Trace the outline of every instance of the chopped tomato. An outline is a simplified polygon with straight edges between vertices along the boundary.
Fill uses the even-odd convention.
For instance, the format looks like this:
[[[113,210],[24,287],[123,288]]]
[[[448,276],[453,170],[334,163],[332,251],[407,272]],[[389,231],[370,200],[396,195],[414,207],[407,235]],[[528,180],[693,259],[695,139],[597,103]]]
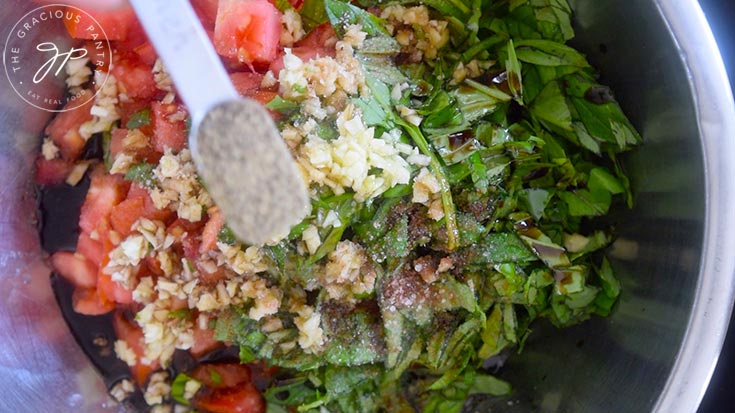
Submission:
[[[127,199],[134,198],[139,198],[137,197],[143,198],[150,195],[148,189],[137,183],[132,183],[127,194]]]
[[[246,64],[259,63],[269,63],[276,58],[280,42],[281,22],[281,15],[278,9],[266,0],[220,0],[218,7],[214,33],[214,44],[218,53],[224,57],[235,58]]]
[[[80,106],[78,102],[70,101],[64,108],[69,109],[56,115],[46,128],[45,132],[59,148],[63,159],[69,161],[73,161],[77,159],[85,146],[86,142],[79,132],[79,127],[84,123],[92,119],[90,112],[94,99],[92,99]]]
[[[40,185],[55,185],[64,182],[66,178],[74,167],[74,164],[62,159],[58,159],[46,160],[43,156],[39,156],[35,162],[35,182]]]
[[[157,88],[152,71],[152,67],[145,64],[137,54],[130,52],[126,53],[116,53],[111,73],[117,80],[117,85],[120,93],[132,100],[151,100],[160,92]]]
[[[199,259],[199,249],[201,242],[201,237],[198,233],[188,232],[186,236],[181,239],[181,244],[183,248],[183,253],[184,257],[190,260],[194,261]]]
[[[291,49],[291,53],[305,62],[321,57],[334,57],[335,53],[335,49],[329,49],[322,47],[300,46],[296,46]],[[283,52],[269,65],[269,70],[278,78],[280,71],[284,68],[283,57]]]
[[[237,363],[202,363],[191,373],[191,377],[197,380],[209,388],[220,388],[233,387],[245,383],[250,382],[252,377],[250,368],[246,365]]]
[[[119,109],[121,119],[120,120],[121,127],[125,127],[132,117],[142,110],[148,109],[150,112],[151,100],[130,100],[128,101],[120,102]],[[137,128],[147,136],[152,135],[153,127],[151,122],[147,125],[142,125]]]
[[[97,283],[97,267],[94,263],[83,256],[83,255],[65,251],[60,251],[53,254],[50,258],[51,264],[56,272],[73,284],[77,287],[84,288],[94,288]]]
[[[167,228],[167,233],[172,234],[177,237],[181,236],[184,232],[191,234],[195,233],[200,230],[204,226],[204,222],[200,221],[196,222],[192,222],[181,218],[176,218]]]
[[[210,329],[201,329],[196,324],[193,330],[194,343],[189,352],[196,358],[198,358],[220,346],[223,344],[215,339],[214,330]]]
[[[223,280],[226,280],[228,276],[224,268],[218,266],[215,268],[209,265],[206,265],[200,260],[193,263],[197,270],[197,276],[202,284],[207,285],[214,285]],[[209,271],[214,268],[214,273]]]
[[[115,42],[114,47],[117,52],[125,52],[130,51],[134,52],[138,47],[148,43],[148,38],[144,29],[143,28],[141,23],[136,18],[130,26],[125,40]],[[154,58],[152,62],[156,62]],[[150,63],[151,67],[154,63]]]
[[[278,95],[276,92],[267,90],[255,90],[250,93],[247,96],[256,101],[264,105],[268,103],[274,99]],[[271,115],[275,117],[279,113],[271,111]]]
[[[214,272],[210,272],[211,266],[205,265],[200,261],[196,261],[195,264],[199,281],[203,284],[208,285],[216,285],[220,281],[224,280],[228,278],[228,274],[223,267],[217,266]]]
[[[143,200],[143,204],[140,216],[152,220],[163,221],[165,224],[174,214],[175,212],[167,209],[163,210],[156,208],[155,204],[150,196],[150,191],[137,183],[132,183],[127,195],[127,200],[138,198]]]
[[[236,72],[229,75],[232,82],[239,94],[243,96],[246,96],[254,90],[259,89],[264,75],[259,73],[251,72]]]
[[[331,50],[330,55],[334,57],[334,47],[338,39],[332,25],[328,21],[312,29],[303,39],[294,46],[315,49],[326,49]]]
[[[152,67],[155,63],[155,62],[158,57],[156,51],[151,43],[146,41],[140,45],[134,48],[134,52],[138,55],[143,63]]]
[[[186,115],[185,110],[182,105],[174,104],[166,104],[155,101],[152,106],[153,123],[154,127],[152,145],[156,151],[163,153],[166,148],[169,148],[175,152],[181,151],[185,147],[187,135],[187,130],[185,120],[185,116],[178,119],[172,119],[173,116],[177,116],[182,113]]]
[[[195,397],[193,403],[198,409],[211,413],[261,413],[265,411],[265,402],[262,396],[252,383],[247,383],[235,387],[225,388],[203,393],[199,396]]]
[[[156,208],[147,190],[135,184],[131,188],[126,199],[115,206],[112,210],[110,217],[110,222],[114,230],[120,233],[121,237],[125,237],[131,233],[133,224],[141,218],[145,218],[153,220],[167,221],[175,212],[168,210],[161,210]]]
[[[106,238],[102,241],[103,255],[102,260],[97,273],[97,289],[100,296],[104,299],[111,302],[123,304],[129,304],[133,302],[132,291],[123,287],[120,283],[113,281],[111,275],[106,273],[104,270],[109,261],[109,254],[114,247],[113,243]],[[107,236],[112,231],[107,220],[103,220],[102,225],[98,230]]]
[[[144,206],[143,217],[153,220],[161,221],[165,224],[169,222],[175,216],[175,212],[168,209],[161,210],[156,207],[149,193],[146,191],[142,196],[144,200]]]
[[[123,304],[129,304],[133,303],[133,298],[132,294],[133,290],[126,289],[118,283],[112,280],[111,276],[100,269],[97,279],[97,288],[101,297],[111,302]]]
[[[120,233],[121,237],[127,237],[131,232],[131,228],[136,221],[142,216],[145,204],[145,200],[141,197],[134,198],[129,198],[121,202],[117,205],[113,207],[110,217],[110,222],[114,230]]]
[[[205,29],[211,30],[214,27],[217,16],[218,4],[218,0],[191,0],[192,7],[195,11],[200,19]]]
[[[113,207],[125,199],[129,184],[120,175],[106,175],[102,173],[93,173],[92,176],[91,184],[81,209],[79,225],[83,232],[92,233],[97,227],[100,221],[109,217]]]
[[[119,128],[112,130],[111,134],[110,145],[110,154],[113,159],[120,153],[125,149],[123,141],[127,135],[128,129]]]
[[[114,129],[111,134],[110,149],[110,154],[113,159],[120,153],[124,151],[128,154],[132,155],[138,160],[153,163],[157,163],[160,159],[161,154],[153,149],[149,138],[143,128],[147,128],[150,132],[152,129],[146,126],[139,128],[143,134],[143,145],[132,147],[131,145],[126,146],[126,138],[128,134],[128,129],[120,128]]]
[[[74,311],[80,314],[94,316],[108,313],[115,308],[115,304],[101,297],[95,288],[86,288],[76,287],[72,295],[72,304]]]
[[[79,236],[77,241],[76,252],[86,257],[90,261],[95,264],[95,266],[99,268],[102,262],[104,255],[103,247],[100,241],[92,239],[88,233],[82,232]]]
[[[161,267],[160,261],[154,256],[148,255],[144,260],[145,264],[139,273],[139,277],[150,275],[154,275],[158,276],[165,275]]]
[[[144,338],[142,330],[135,321],[129,319],[123,310],[118,310],[114,315],[113,320],[113,324],[117,339],[124,341],[132,351],[136,354],[138,361],[136,365],[130,368],[133,377],[140,386],[144,385],[150,373],[158,367],[157,361],[152,365],[143,364],[141,360],[144,356]]]
[[[251,369],[252,383],[259,389],[266,389],[271,385],[275,376],[279,371],[279,367],[275,366],[268,366],[266,361],[260,359],[260,361],[251,363],[248,365]]]
[[[199,249],[200,254],[206,253],[215,248],[220,230],[223,228],[225,221],[223,215],[219,209],[213,208],[209,214],[209,219],[205,225],[202,232],[202,240]]]
[[[103,259],[100,264],[100,268],[106,265],[105,259],[107,259],[107,255],[112,249],[113,245],[112,238],[118,238],[114,241],[120,240],[119,234],[112,230],[109,217],[104,217],[97,222],[94,234],[95,238],[97,238],[102,247],[103,255]]]
[[[74,9],[67,9],[74,14],[74,19],[63,19],[68,31],[73,38],[83,39],[98,40],[101,34],[98,29],[101,27],[108,40],[126,40],[137,23],[136,15],[131,7],[127,7],[116,10],[97,10],[93,8],[86,8],[84,13],[79,13]]]

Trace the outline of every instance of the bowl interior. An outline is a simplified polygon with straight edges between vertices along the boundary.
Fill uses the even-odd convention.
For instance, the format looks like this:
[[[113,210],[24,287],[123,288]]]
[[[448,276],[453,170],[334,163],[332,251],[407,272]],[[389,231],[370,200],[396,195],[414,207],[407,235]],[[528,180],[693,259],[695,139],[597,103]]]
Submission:
[[[634,210],[616,212],[618,239],[611,249],[612,261],[624,288],[617,309],[609,319],[595,319],[571,329],[560,331],[548,325],[537,325],[521,356],[511,357],[500,375],[514,384],[516,393],[508,399],[481,404],[475,411],[487,411],[488,407],[501,407],[506,412],[637,412],[652,411],[667,381],[686,330],[697,287],[705,225],[705,179],[703,157],[697,124],[697,114],[684,63],[656,5],[650,1],[599,0],[594,2],[571,1],[576,14],[577,36],[573,44],[586,53],[591,63],[601,71],[601,83],[610,85],[625,112],[644,137],[644,145],[628,155],[625,161],[637,197]]]

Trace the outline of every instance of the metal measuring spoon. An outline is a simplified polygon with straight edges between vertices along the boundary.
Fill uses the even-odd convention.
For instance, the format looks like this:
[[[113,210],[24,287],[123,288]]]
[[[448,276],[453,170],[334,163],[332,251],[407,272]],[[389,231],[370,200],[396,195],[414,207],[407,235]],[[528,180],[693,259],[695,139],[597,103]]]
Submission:
[[[222,211],[228,225],[239,239],[251,244],[262,244],[282,237],[309,212],[309,199],[306,187],[289,152],[268,112],[259,103],[239,96],[188,0],[131,0],[132,6],[189,110],[192,121],[189,144],[195,164],[212,198]]]

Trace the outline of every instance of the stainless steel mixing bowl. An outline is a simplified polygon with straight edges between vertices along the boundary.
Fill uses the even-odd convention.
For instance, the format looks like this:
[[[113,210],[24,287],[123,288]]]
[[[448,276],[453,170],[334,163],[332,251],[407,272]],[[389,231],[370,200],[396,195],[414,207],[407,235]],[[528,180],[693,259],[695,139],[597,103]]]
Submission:
[[[608,319],[597,319],[563,332],[538,324],[522,355],[512,357],[499,375],[513,382],[516,390],[511,398],[478,404],[474,411],[601,412],[695,412],[720,352],[731,311],[735,287],[735,109],[719,53],[696,0],[573,0],[578,28],[576,43],[602,72],[602,82],[611,85],[626,112],[645,137],[645,145],[626,159],[637,195],[636,209],[618,214],[620,239],[612,251],[624,288],[617,311]],[[19,99],[4,78],[0,80],[0,324],[0,412],[100,412],[116,410],[107,400],[104,385],[67,330],[53,297],[38,240],[34,191],[30,182],[32,153],[37,149],[41,130],[51,114],[35,109]],[[0,11],[0,39],[4,40],[17,19],[34,6],[23,0],[5,0]]]

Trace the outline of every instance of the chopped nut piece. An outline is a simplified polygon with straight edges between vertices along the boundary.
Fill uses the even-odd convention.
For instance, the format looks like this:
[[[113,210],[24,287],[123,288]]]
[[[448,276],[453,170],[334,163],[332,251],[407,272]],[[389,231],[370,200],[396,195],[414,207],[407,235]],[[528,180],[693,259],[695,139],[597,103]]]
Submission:
[[[58,157],[60,152],[59,148],[55,144],[49,137],[44,138],[41,151],[44,159],[48,160],[52,160]]]
[[[135,391],[135,387],[132,381],[127,379],[123,379],[116,383],[110,390],[110,394],[116,401],[121,402],[127,398]]]
[[[76,186],[83,178],[91,163],[84,161],[82,161],[75,164],[72,170],[66,178],[65,182],[71,186]]]

